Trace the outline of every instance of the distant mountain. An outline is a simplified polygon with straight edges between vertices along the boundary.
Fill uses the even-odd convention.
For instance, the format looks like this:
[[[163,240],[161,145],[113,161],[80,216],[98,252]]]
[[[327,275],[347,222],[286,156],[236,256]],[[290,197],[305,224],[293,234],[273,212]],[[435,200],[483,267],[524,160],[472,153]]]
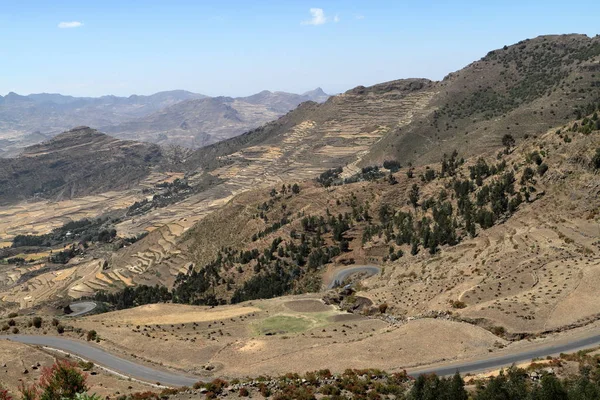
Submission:
[[[313,101],[318,102],[318,103],[325,102],[330,96],[331,95],[325,93],[322,89],[322,88],[319,87],[315,89],[304,93],[303,92],[302,96],[309,98]]]
[[[19,153],[23,148],[50,138],[59,133],[77,126],[100,126],[111,125],[148,115],[159,110],[185,100],[206,98],[206,96],[181,90],[161,92],[148,96],[133,95],[128,97],[104,96],[96,98],[88,97],[76,97],[45,93],[23,96],[12,92],[4,96],[0,96],[0,157],[11,157]]]
[[[0,159],[0,205],[34,197],[52,199],[70,198],[89,194],[129,188],[149,174],[152,168],[161,162],[163,155],[158,145],[119,140],[86,127],[79,127],[58,135],[46,142],[25,148],[20,157]]]
[[[283,92],[271,92],[266,90],[250,96],[234,98],[230,97],[219,97],[190,100],[181,102],[146,116],[114,126],[107,126],[101,127],[102,131],[119,138],[151,142],[161,144],[175,144],[193,148],[198,148],[236,136],[276,119],[297,107],[301,103],[308,101],[323,102],[330,97],[319,88],[301,95]]]
[[[180,144],[193,147],[197,147],[239,134],[259,126],[286,113],[302,102],[310,100],[321,102],[329,97],[319,88],[301,95],[289,93],[264,91],[252,96],[239,98],[221,97],[211,98],[207,96],[182,90],[166,91],[147,96],[135,95],[124,97],[113,96],[91,97],[77,97],[46,93],[32,94],[25,96],[11,92],[5,96],[0,96],[0,157],[15,156],[22,148],[39,142],[76,126],[91,126],[116,134],[120,137],[164,144]],[[200,102],[183,105],[179,108],[173,107],[185,101]]]

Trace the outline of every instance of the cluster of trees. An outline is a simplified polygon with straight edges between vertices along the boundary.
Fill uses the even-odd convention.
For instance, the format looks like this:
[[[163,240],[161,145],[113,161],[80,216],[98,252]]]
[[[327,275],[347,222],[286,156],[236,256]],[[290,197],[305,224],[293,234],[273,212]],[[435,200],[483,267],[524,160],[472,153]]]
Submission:
[[[240,288],[236,289],[231,299],[232,304],[250,300],[265,298],[270,298],[282,296],[290,292],[293,286],[295,280],[301,276],[302,272],[297,266],[291,268],[279,260],[275,264],[274,268],[259,275],[254,276],[243,284]]]
[[[402,167],[402,166],[399,161],[393,160],[385,160],[383,163],[383,167],[389,170],[393,173],[398,172]]]
[[[115,306],[116,309],[124,309],[146,304],[151,304],[170,301],[172,297],[170,292],[166,287],[157,285],[155,286],[140,285],[133,287],[126,287],[121,291],[114,293],[109,293],[104,291],[100,291],[95,294],[94,299],[97,301],[109,303]]]
[[[442,162],[442,171],[437,173],[432,169],[428,169],[421,179],[428,181],[438,177],[456,177],[445,187],[451,190],[442,189],[434,196],[422,200],[418,184],[413,184],[408,194],[409,203],[414,209],[413,213],[391,208],[390,204],[381,204],[379,211],[379,223],[369,223],[364,230],[362,240],[364,244],[376,237],[384,237],[385,243],[394,242],[398,245],[411,245],[411,254],[417,254],[421,246],[428,249],[431,254],[436,253],[441,245],[456,245],[461,239],[461,233],[467,233],[472,237],[476,235],[477,225],[484,229],[490,228],[499,220],[514,213],[522,202],[529,199],[534,187],[536,172],[530,167],[525,167],[521,180],[521,188],[517,192],[515,188],[516,179],[513,171],[507,171],[507,166],[505,161],[490,166],[484,159],[479,159],[475,165],[469,167],[470,179],[461,179],[456,176],[456,169],[463,163],[455,152],[449,157],[445,156]],[[531,163],[537,164],[537,174],[542,176],[548,168],[543,162],[542,154],[535,152],[529,156]],[[403,253],[392,250],[387,258],[394,259],[401,257]]]
[[[591,102],[585,105],[582,105],[575,108],[574,113],[576,119],[581,119],[585,116],[593,115],[596,111],[600,111],[600,102],[596,101],[595,102]]]
[[[336,185],[339,185],[343,183],[343,180],[339,177],[343,170],[341,166],[336,168],[327,170],[319,175],[315,180],[324,187],[328,187]]]
[[[187,179],[181,179],[177,178],[172,182],[164,182],[156,184],[154,188],[144,189],[143,193],[149,194],[154,192],[158,189],[159,193],[154,194],[151,200],[145,199],[141,201],[137,201],[128,208],[127,213],[128,216],[141,215],[155,208],[161,208],[182,200],[194,192],[194,187],[189,185]]]
[[[119,221],[107,217],[94,219],[84,219],[69,222],[58,228],[55,228],[51,233],[42,235],[17,235],[13,240],[12,247],[30,246],[41,247],[51,247],[69,241],[78,240],[81,242],[110,242],[116,235],[116,231],[112,226]]]
[[[51,263],[60,264],[66,264],[71,259],[82,252],[73,244],[72,246],[68,247],[61,251],[50,254],[48,258]]]
[[[387,174],[380,170],[378,166],[368,166],[362,168],[361,171],[345,179],[343,183],[345,184],[349,184],[364,181],[374,181],[383,177]]]
[[[379,166],[368,166],[362,168],[359,172],[347,178],[343,179],[339,176],[343,171],[341,167],[330,169],[317,176],[316,181],[324,187],[336,186],[346,184],[348,184],[365,181],[374,181],[386,176],[386,173],[379,168]],[[401,167],[399,162],[392,160],[386,160],[383,165],[384,167],[392,172],[397,172]],[[396,183],[391,174],[390,183]]]
[[[288,224],[290,221],[287,216],[284,216],[280,221],[276,222],[275,222],[268,227],[263,230],[258,232],[258,233],[253,234],[252,239],[252,241],[257,241],[257,240],[266,236],[278,230],[282,227]]]
[[[152,287],[144,286],[129,288],[110,294],[102,292],[96,295],[96,300],[113,304],[116,308],[126,308],[144,304],[168,301],[189,304],[217,305],[226,303],[226,299],[220,297],[219,293],[233,291],[231,303],[260,298],[269,298],[295,292],[317,289],[314,272],[337,256],[349,250],[349,241],[345,235],[355,221],[350,213],[317,217],[311,215],[302,217],[300,223],[302,231],[292,230],[287,241],[278,236],[264,249],[236,250],[229,248],[221,248],[215,260],[199,269],[192,269],[184,274],[178,274],[172,292],[161,286]],[[255,275],[238,288],[233,287],[234,282],[231,277],[227,278],[223,272],[236,270],[241,274],[244,270],[244,266],[251,267]],[[303,289],[298,283],[307,277],[311,279]],[[331,236],[331,244],[326,244],[325,235]]]
[[[569,129],[573,132],[577,132],[585,134],[589,134],[593,131],[600,130],[600,120],[596,111],[591,118],[586,117],[582,120],[581,124],[576,123]]]
[[[465,400],[470,399],[479,400],[589,400],[600,398],[600,385],[598,381],[598,377],[585,374],[579,377],[562,380],[551,374],[544,374],[538,382],[533,382],[526,371],[522,369],[512,367],[496,376],[478,383],[474,392],[469,395],[464,387],[464,381],[458,373],[451,378],[440,378],[435,375],[419,376],[415,381],[406,398],[413,400],[438,399],[449,400]]]

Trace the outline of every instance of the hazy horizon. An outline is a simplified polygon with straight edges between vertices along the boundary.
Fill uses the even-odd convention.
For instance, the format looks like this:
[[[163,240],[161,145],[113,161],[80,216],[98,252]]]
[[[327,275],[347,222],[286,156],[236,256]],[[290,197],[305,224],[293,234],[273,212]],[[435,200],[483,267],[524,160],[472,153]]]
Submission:
[[[92,4],[66,0],[49,4],[41,0],[5,4],[0,19],[0,33],[9,38],[0,49],[2,59],[0,93],[57,93],[79,97],[147,95],[177,88],[211,96],[246,96],[265,90],[301,93],[320,87],[328,94],[340,93],[359,85],[367,86],[381,82],[405,78],[424,78],[438,80],[480,58],[490,50],[543,34],[578,33],[593,36],[600,32],[595,16],[600,12],[600,4],[588,0],[573,4],[557,1],[509,1],[496,4],[482,4],[471,0],[451,3],[434,1],[424,4],[418,2],[302,1],[279,3],[257,1],[250,4],[237,0],[230,2],[155,1],[122,3],[113,0]]]

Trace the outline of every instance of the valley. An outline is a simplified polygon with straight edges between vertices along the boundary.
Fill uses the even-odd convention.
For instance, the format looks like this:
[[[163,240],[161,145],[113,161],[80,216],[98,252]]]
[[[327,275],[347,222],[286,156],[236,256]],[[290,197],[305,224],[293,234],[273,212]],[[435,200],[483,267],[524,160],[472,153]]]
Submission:
[[[370,368],[396,373],[478,373],[514,363],[597,346],[600,302],[595,290],[600,279],[600,145],[599,38],[580,35],[543,36],[499,49],[438,82],[425,79],[403,79],[353,89],[332,97],[315,90],[319,102],[268,92],[242,99],[191,98],[101,132],[85,127],[71,129],[39,144],[24,148],[19,157],[0,159],[0,320],[2,338],[15,339],[15,353],[0,339],[0,353],[22,359],[28,342],[41,360],[54,354],[43,345],[76,354],[146,383],[180,386],[220,379],[235,380],[328,370],[335,374]],[[179,116],[162,127],[180,147],[139,142],[141,135],[149,135],[162,113],[192,113],[197,119],[187,127],[177,126]],[[203,112],[218,115],[224,106],[242,120],[250,115],[262,117],[222,130],[206,121]],[[93,378],[129,394],[146,385],[137,381],[123,389],[123,379],[103,372]],[[68,317],[67,305],[76,300],[96,302],[90,313]],[[212,132],[209,139],[188,136],[191,125]],[[265,109],[245,108],[259,103]]]

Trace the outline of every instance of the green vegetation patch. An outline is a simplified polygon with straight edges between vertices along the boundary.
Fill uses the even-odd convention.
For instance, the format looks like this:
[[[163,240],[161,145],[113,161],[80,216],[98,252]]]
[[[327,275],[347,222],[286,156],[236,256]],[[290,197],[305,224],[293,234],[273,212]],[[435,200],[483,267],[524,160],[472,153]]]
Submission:
[[[279,315],[267,318],[257,323],[254,327],[258,335],[269,335],[289,333],[296,333],[303,332],[311,328],[315,325],[314,322],[306,318],[284,315]]]

